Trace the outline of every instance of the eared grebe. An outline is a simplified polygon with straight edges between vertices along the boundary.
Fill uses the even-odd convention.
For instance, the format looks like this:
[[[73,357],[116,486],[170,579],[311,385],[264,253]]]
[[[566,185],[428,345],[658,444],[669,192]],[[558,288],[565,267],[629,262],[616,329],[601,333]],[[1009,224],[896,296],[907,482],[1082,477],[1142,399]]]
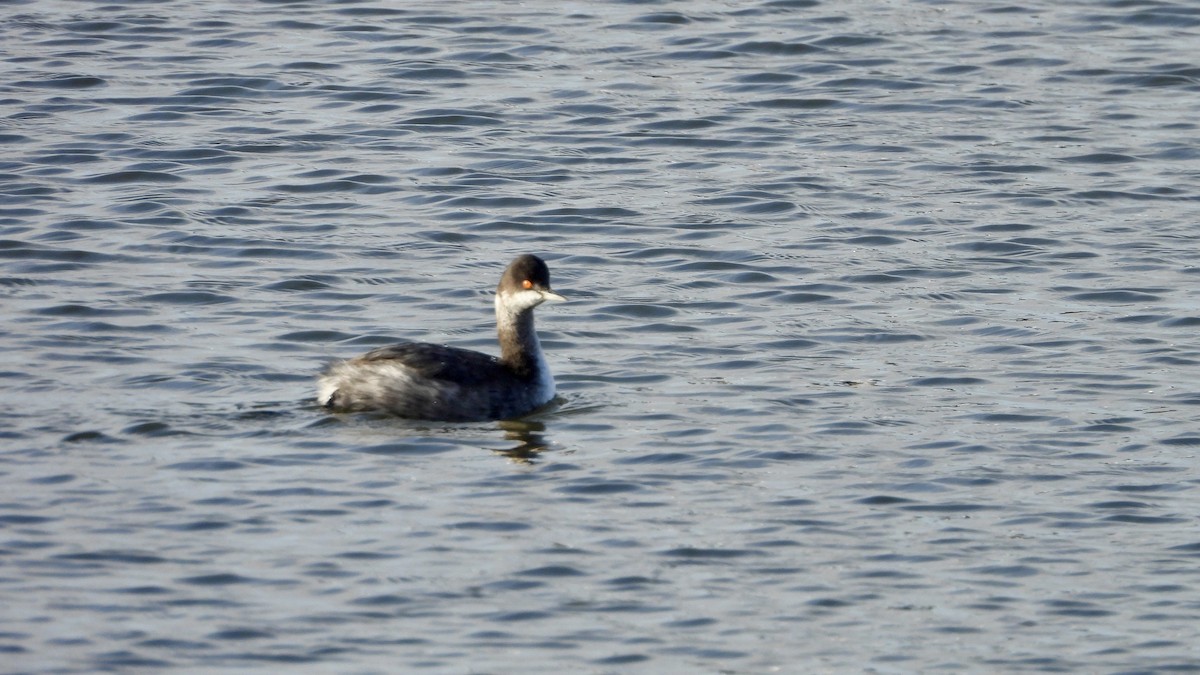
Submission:
[[[544,302],[567,300],[551,290],[548,266],[540,258],[529,254],[516,257],[504,272],[495,294],[495,310],[501,354],[499,358],[468,350],[425,343],[407,343],[381,347],[358,357],[332,364],[318,379],[318,403],[336,412],[385,411],[407,418],[449,421],[480,421],[519,417],[547,404],[555,395],[555,385],[541,349],[534,325],[533,309]]]

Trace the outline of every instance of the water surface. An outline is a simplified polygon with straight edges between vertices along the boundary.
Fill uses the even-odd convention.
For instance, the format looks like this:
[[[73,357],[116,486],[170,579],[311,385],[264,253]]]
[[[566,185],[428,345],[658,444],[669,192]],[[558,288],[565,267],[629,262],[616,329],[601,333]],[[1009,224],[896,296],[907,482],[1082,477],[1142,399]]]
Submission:
[[[9,2],[0,23],[6,76],[0,86],[0,352],[6,414],[0,424],[0,646],[8,672],[724,672],[1188,672],[1200,670],[1200,494],[1195,456],[1200,445],[1200,178],[1196,120],[1200,10],[1174,2],[621,2],[115,2]],[[494,350],[490,294],[505,263],[523,251],[543,255],[568,303],[539,310],[539,327],[563,397],[557,408],[518,423],[449,425],[322,413],[311,404],[313,375],[326,361],[406,338]]]

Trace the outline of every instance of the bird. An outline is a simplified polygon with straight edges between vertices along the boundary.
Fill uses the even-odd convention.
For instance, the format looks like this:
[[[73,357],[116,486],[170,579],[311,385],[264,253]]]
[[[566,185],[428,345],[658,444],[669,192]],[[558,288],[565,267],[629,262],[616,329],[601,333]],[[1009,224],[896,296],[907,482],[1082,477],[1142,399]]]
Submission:
[[[453,422],[503,420],[525,416],[550,402],[555,397],[555,383],[536,334],[533,309],[547,302],[563,302],[567,299],[551,289],[549,268],[542,259],[529,253],[516,257],[506,268],[496,288],[494,302],[500,353],[498,357],[471,350],[429,343],[403,343],[381,347],[356,357],[331,363],[317,378],[318,403],[330,413],[380,411],[411,419]]]

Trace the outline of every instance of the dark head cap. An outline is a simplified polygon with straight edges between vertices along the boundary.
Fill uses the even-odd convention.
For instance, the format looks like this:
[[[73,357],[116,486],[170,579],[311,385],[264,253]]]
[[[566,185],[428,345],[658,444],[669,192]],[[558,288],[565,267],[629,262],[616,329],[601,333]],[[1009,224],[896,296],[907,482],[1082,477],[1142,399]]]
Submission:
[[[530,254],[524,254],[516,258],[510,263],[501,279],[497,290],[508,290],[513,291],[527,289],[550,291],[550,277],[548,267],[544,261],[538,257]]]

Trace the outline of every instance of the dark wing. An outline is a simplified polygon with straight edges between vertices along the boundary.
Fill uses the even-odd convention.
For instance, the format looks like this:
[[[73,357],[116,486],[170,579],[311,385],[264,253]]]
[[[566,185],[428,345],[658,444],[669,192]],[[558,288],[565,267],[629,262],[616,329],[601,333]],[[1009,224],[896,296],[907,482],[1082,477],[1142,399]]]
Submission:
[[[420,377],[447,381],[469,386],[495,380],[505,370],[496,358],[480,352],[428,343],[403,343],[378,348],[353,359],[353,362],[375,362],[393,360],[402,364]]]

